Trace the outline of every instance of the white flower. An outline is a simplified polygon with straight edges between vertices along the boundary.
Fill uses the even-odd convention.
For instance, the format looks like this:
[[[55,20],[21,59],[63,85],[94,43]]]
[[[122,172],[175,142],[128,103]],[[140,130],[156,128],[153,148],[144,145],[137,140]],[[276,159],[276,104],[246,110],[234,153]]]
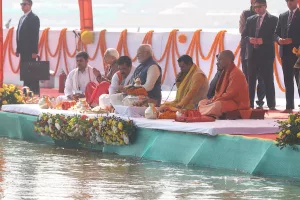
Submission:
[[[125,135],[123,135],[123,139],[125,144],[129,144],[129,138]]]
[[[47,123],[48,121],[48,125],[50,125],[52,122],[53,121],[51,117],[50,119],[48,119]]]
[[[41,136],[45,136],[41,131],[40,134]]]
[[[113,125],[112,130],[115,134],[116,133],[118,132],[118,128],[114,126]]]
[[[106,125],[106,121],[103,121],[102,124],[104,127]]]
[[[80,131],[80,135],[83,136],[84,134],[84,132],[82,131]]]
[[[60,125],[58,124],[60,123],[55,123],[55,127],[59,130],[61,129]]]
[[[96,137],[96,141],[100,143],[104,141],[103,140],[102,137],[98,136]]]
[[[70,132],[66,133],[68,136],[72,137],[74,135]]]

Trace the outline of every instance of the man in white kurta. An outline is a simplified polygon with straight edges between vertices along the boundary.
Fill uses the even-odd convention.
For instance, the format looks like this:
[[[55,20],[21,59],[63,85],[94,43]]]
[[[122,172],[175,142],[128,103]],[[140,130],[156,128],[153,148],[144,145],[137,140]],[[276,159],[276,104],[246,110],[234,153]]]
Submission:
[[[117,63],[119,71],[118,71],[113,75],[109,89],[109,94],[104,94],[99,97],[99,105],[103,108],[110,106],[110,104],[114,104],[112,101],[116,100],[124,90],[125,86],[129,85],[131,79],[135,70],[135,66],[132,66],[132,62],[130,58],[127,56],[122,56],[118,59]]]
[[[98,80],[99,78],[95,76],[95,71],[99,71],[89,65],[88,64],[88,54],[85,52],[81,52],[76,55],[76,59],[77,67],[68,74],[65,85],[64,94],[63,96],[58,96],[56,102],[57,104],[63,101],[73,100],[77,100],[79,98],[85,98],[85,93],[86,87],[88,83],[93,82],[94,82],[98,84],[97,78]]]

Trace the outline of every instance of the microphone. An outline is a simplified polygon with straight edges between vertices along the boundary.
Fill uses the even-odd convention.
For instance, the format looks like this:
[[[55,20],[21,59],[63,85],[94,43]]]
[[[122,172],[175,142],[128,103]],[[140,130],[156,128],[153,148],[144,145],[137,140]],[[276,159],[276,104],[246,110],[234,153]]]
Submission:
[[[77,34],[75,30],[71,31],[75,34],[76,37],[77,35]]]

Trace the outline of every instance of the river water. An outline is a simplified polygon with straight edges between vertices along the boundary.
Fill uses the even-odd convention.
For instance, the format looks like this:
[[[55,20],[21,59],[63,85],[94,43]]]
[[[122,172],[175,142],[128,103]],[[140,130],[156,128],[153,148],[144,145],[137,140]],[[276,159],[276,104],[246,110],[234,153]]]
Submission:
[[[111,154],[103,154],[99,152],[91,152],[80,150],[66,149],[54,146],[48,145],[30,143],[22,141],[0,138],[0,199],[14,200],[23,199],[74,199],[83,200],[106,199],[227,199],[300,199],[300,182],[284,179],[266,178],[256,177],[246,174],[238,172],[194,167],[189,167],[182,165],[148,161],[135,158],[122,157]]]

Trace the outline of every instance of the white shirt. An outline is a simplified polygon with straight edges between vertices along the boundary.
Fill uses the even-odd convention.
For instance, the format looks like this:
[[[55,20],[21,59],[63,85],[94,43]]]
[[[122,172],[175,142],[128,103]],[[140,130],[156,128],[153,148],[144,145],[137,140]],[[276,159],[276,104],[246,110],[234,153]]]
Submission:
[[[266,14],[266,13],[262,15],[260,19],[260,27],[262,23]]]
[[[292,16],[292,20],[293,18],[293,17],[298,8],[294,9],[293,11],[289,10],[289,16],[291,12],[293,13]]]
[[[27,17],[28,15],[31,11],[32,10],[29,11],[22,16],[20,22],[19,21],[18,32],[18,39],[19,37],[19,33],[23,23]]]
[[[118,87],[120,86],[120,82],[119,77],[117,74],[118,73],[115,73],[112,78],[110,87],[109,88],[109,94],[117,94],[118,92]],[[125,82],[125,85],[128,85],[130,81],[130,80],[132,77],[136,68],[133,66],[132,65],[131,70],[129,74],[126,78],[124,82]]]
[[[85,70],[85,71],[82,72],[78,70],[78,68],[72,70],[68,75],[66,80],[64,92],[65,96],[74,95],[72,94],[79,93],[84,94],[85,92],[86,87],[89,82],[93,82],[98,83],[92,69],[94,69],[90,66],[87,66]],[[75,86],[73,85],[77,85],[77,89]]]

